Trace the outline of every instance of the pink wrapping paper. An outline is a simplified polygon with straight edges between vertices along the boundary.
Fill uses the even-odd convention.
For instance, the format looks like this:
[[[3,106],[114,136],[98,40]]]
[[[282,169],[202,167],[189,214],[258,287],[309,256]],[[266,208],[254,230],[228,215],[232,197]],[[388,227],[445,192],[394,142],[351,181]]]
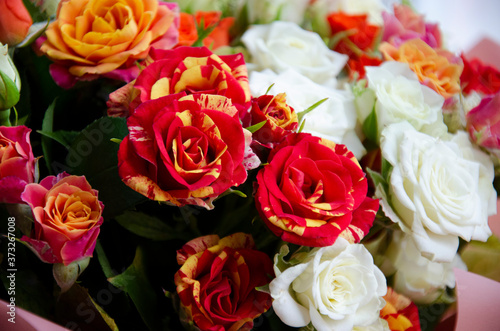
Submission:
[[[455,331],[487,330],[489,331],[500,330],[500,283],[476,274],[459,269],[454,269],[456,279],[457,307],[456,327]]]
[[[8,302],[0,300],[0,330],[25,331],[67,331],[69,330],[40,317],[32,313],[20,308],[15,305],[15,315],[11,314],[12,310],[12,307],[8,306]],[[15,323],[9,322],[9,319],[13,317],[15,316]]]

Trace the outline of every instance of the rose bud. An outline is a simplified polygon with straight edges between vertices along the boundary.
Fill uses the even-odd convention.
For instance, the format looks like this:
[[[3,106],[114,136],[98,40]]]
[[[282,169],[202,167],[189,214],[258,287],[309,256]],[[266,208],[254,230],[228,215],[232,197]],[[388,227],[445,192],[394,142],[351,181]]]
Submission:
[[[24,5],[22,0],[0,0],[0,43],[13,46],[18,44],[25,39],[33,22],[29,13]]]

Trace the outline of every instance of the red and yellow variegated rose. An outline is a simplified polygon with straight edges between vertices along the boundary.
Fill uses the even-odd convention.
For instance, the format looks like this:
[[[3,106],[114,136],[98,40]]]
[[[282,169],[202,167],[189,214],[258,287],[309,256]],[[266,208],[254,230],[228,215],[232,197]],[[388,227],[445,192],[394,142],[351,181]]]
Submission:
[[[181,267],[174,277],[181,303],[181,308],[185,314],[185,323],[194,323],[200,330],[223,330],[227,331],[250,330],[253,326],[253,320],[269,309],[271,305],[271,298],[269,294],[255,289],[269,283],[274,274],[272,261],[265,253],[255,250],[255,245],[251,236],[243,233],[237,233],[221,239],[216,235],[210,235],[192,240],[177,252],[177,259]]]
[[[432,48],[421,39],[413,39],[403,43],[397,48],[386,42],[382,43],[379,48],[384,56],[385,60],[390,60],[408,63],[410,67],[417,75],[421,83],[431,88],[444,97],[448,98],[460,92],[460,77],[463,69],[463,65],[462,61],[459,57],[455,57],[451,52],[441,49],[436,50]]]
[[[33,183],[27,185],[21,197],[31,207],[34,218],[34,234],[31,238],[24,236],[21,240],[27,242],[33,250],[37,252],[42,261],[49,263],[62,263],[66,265],[84,258],[92,256],[103,219],[102,214],[104,206],[98,199],[98,192],[91,187],[84,176],[71,176],[63,173],[56,176],[50,176],[43,179],[39,184]]]
[[[280,93],[276,95],[263,95],[257,98],[252,99],[252,106],[250,112],[251,121],[250,125],[255,125],[265,121],[267,122],[258,130],[254,132],[253,137],[255,140],[262,144],[277,143],[288,134],[294,132],[298,126],[298,118],[293,108],[286,103],[286,93]]]
[[[222,96],[201,94],[187,96],[182,92],[142,103],[129,118],[127,122],[129,133],[121,143],[118,155],[118,166],[119,174],[125,184],[152,200],[163,201],[179,206],[190,204],[202,206],[208,209],[213,208],[211,201],[232,186],[236,186],[244,182],[247,175],[242,163],[245,151],[245,139],[244,132],[238,117],[238,110],[232,105],[231,100]]]
[[[181,47],[171,50],[152,50],[147,61],[149,64],[141,72],[136,80],[111,94],[108,103],[108,116],[128,116],[140,103],[172,94],[183,92],[190,94],[199,94],[199,93],[220,95],[230,98],[233,104],[242,112],[249,107],[251,97],[248,82],[248,76],[244,59],[242,54],[218,56],[205,47]]]
[[[35,181],[36,171],[36,160],[33,154],[30,139],[31,130],[25,126],[8,127],[0,126],[0,203],[22,203],[21,195],[26,185]]]
[[[333,244],[340,235],[352,243],[359,242],[370,229],[378,209],[378,201],[367,197],[367,180],[359,164],[353,154],[344,146],[304,133],[292,133],[273,149],[268,160],[269,164],[259,171],[257,178],[258,186],[255,197],[256,205],[261,217],[273,232],[287,242],[308,246],[328,246]]]
[[[388,287],[387,293],[384,297],[386,304],[384,308],[380,312],[380,317],[386,320],[388,323],[390,330],[397,331],[421,331],[418,309],[416,305],[408,298],[395,292],[392,288]]]
[[[47,37],[40,50],[56,63],[51,66],[51,73],[55,81],[63,87],[71,87],[77,79],[90,79],[101,75],[126,81],[132,81],[139,73],[135,61],[144,59],[147,55],[150,47],[166,49],[174,47],[178,40],[178,6],[174,3],[167,3],[151,0],[62,0],[58,9],[56,20],[50,24],[46,32]]]

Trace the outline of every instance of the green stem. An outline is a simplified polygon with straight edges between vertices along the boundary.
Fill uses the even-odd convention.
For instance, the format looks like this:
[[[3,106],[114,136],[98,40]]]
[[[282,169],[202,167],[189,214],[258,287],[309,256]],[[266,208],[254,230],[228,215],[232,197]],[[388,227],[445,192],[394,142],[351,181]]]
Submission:
[[[112,269],[108,259],[98,239],[96,242],[95,250],[97,254],[97,257],[103,271],[103,272],[107,278],[110,278],[116,276],[115,272]]]
[[[0,113],[0,126],[12,126],[11,122],[10,121],[10,109],[5,109],[7,110],[1,110]]]

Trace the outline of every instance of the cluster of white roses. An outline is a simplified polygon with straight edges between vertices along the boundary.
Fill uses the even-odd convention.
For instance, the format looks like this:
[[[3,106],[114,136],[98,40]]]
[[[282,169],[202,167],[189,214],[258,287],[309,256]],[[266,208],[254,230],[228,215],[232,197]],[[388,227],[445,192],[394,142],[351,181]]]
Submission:
[[[378,67],[366,67],[367,87],[349,86],[338,81],[338,77],[348,58],[329,49],[320,36],[321,27],[315,27],[319,34],[303,30],[291,16],[286,23],[281,17],[266,20],[263,16],[252,21],[262,23],[248,29],[241,39],[250,56],[249,67],[252,95],[262,95],[271,86],[268,93],[286,93],[288,103],[299,113],[321,99],[329,99],[306,115],[303,131],[346,145],[359,160],[366,152],[360,139],[360,126],[369,117],[376,118],[374,130],[376,139],[381,148],[384,166],[383,174],[375,177],[377,197],[386,216],[398,225],[397,230],[384,234],[391,244],[382,251],[372,250],[372,254],[383,254],[381,268],[386,276],[394,275],[396,291],[407,296],[417,303],[432,303],[447,290],[455,286],[453,268],[466,268],[457,253],[459,239],[485,241],[491,234],[488,224],[488,216],[496,213],[496,193],[492,184],[494,176],[493,165],[488,156],[472,145],[465,132],[450,134],[443,120],[444,98],[432,89],[419,83],[417,76],[406,63],[386,62]],[[382,297],[386,290],[386,280],[363,245],[351,245],[339,238],[333,246],[293,255],[291,262],[283,263],[282,254],[275,257],[276,278],[270,286],[275,311],[285,324],[298,327],[312,323],[317,330],[386,329],[387,325],[377,316],[384,303]],[[318,1],[313,6],[313,16],[341,9],[348,13],[368,13],[371,21],[381,21],[380,12],[385,8],[377,1]],[[295,15],[306,1],[290,1],[288,5],[280,1],[279,6],[296,6]],[[326,22],[323,18],[315,22]]]

